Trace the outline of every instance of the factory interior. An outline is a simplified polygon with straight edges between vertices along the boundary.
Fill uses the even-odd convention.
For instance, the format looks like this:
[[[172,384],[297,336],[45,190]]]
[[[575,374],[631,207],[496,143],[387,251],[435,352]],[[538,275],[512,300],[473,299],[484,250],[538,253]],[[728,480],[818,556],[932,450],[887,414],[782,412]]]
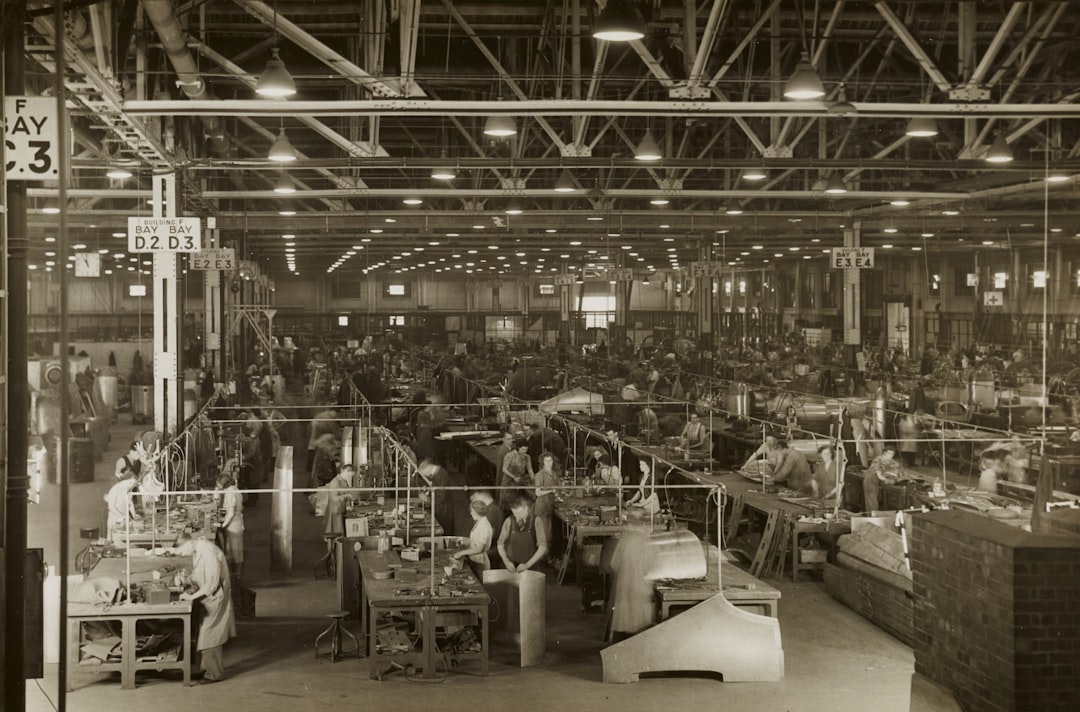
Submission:
[[[187,710],[196,705],[302,710],[353,702],[409,710],[489,708],[705,709],[910,712],[1066,712],[1080,707],[1080,4],[1044,0],[7,0],[0,3],[4,143],[0,147],[0,352],[0,711]]]

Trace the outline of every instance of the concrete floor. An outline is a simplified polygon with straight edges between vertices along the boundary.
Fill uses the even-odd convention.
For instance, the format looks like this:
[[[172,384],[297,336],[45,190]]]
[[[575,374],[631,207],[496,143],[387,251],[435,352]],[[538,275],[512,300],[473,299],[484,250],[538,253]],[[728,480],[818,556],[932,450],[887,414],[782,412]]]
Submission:
[[[745,712],[873,710],[879,712],[937,709],[932,705],[909,705],[913,661],[912,650],[829,597],[820,582],[769,581],[781,590],[780,619],[786,663],[785,680],[775,683],[724,683],[714,679],[680,678],[647,679],[632,685],[601,684],[602,616],[581,614],[577,587],[548,584],[548,653],[543,666],[523,670],[514,667],[509,652],[493,649],[490,677],[482,678],[464,671],[436,681],[411,681],[396,673],[381,683],[369,680],[365,660],[315,661],[312,648],[315,637],[328,624],[323,614],[338,609],[333,581],[313,579],[311,565],[322,553],[321,522],[309,514],[306,501],[297,495],[293,576],[286,580],[269,577],[268,554],[269,496],[246,512],[247,533],[245,583],[257,592],[257,619],[239,624],[239,636],[226,646],[227,681],[183,689],[177,673],[140,673],[138,689],[122,691],[117,676],[79,673],[66,701],[71,711],[125,710],[184,711],[212,706],[216,710],[321,710],[332,704],[362,705],[368,709],[420,710],[512,707],[521,710],[592,708],[635,711],[736,709]],[[95,482],[71,486],[71,558],[83,547],[77,528],[99,522],[103,495],[111,483],[113,464],[137,430],[121,415],[122,423],[113,426],[111,450],[96,467]],[[41,505],[31,507],[29,545],[44,547],[48,563],[58,561],[57,486],[46,484]],[[58,694],[57,665],[47,665],[45,679],[27,682],[28,711],[45,712],[54,709]],[[304,443],[299,443],[297,458],[302,466]]]

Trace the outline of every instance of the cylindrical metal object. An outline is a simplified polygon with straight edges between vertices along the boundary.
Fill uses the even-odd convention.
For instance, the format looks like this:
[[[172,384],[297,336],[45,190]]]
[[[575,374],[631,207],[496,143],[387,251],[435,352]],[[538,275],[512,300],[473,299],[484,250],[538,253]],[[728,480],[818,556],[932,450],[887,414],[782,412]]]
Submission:
[[[131,396],[132,418],[132,422],[145,422],[154,418],[154,411],[153,386],[140,385],[131,387]]]

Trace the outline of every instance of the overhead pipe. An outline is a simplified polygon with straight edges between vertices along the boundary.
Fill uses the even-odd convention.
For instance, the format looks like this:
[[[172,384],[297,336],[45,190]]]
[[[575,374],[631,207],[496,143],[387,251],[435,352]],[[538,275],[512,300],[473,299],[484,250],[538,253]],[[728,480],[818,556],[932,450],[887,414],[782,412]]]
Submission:
[[[214,101],[206,90],[206,85],[190,52],[187,47],[187,34],[179,23],[172,0],[142,0],[143,9],[156,30],[178,78],[178,84],[188,99],[195,101]],[[220,155],[225,155],[230,147],[220,115],[209,113],[200,117],[212,151]]]

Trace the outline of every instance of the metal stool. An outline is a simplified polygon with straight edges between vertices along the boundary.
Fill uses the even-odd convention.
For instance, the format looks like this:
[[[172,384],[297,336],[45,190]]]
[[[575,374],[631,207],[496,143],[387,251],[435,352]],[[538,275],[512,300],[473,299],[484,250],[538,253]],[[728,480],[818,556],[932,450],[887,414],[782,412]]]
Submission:
[[[326,577],[332,579],[336,579],[336,549],[335,544],[342,536],[338,534],[324,534],[323,538],[326,543],[326,553],[314,564],[314,576],[316,579],[320,578],[320,565],[324,568]]]
[[[329,656],[330,662],[335,663],[338,658],[352,657],[360,658],[360,645],[356,637],[342,625],[342,621],[350,616],[349,611],[339,611],[325,615],[332,620],[332,624],[315,639],[315,655],[316,659]],[[330,637],[330,652],[320,654],[319,650],[320,640],[329,635]],[[352,649],[344,648],[343,643],[343,636],[347,636],[353,643]]]
[[[99,539],[100,531],[98,528],[80,528],[80,538],[87,540],[87,546],[75,556],[75,568],[85,576],[89,575],[90,572],[102,557],[97,547],[95,547],[94,542]]]

